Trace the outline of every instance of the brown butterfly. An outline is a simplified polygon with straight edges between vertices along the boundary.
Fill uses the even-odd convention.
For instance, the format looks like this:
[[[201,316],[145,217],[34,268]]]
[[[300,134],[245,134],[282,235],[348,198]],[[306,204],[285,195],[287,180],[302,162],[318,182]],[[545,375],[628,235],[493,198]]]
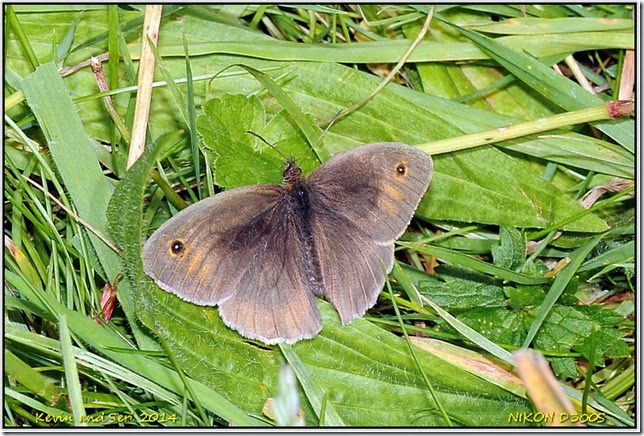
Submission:
[[[323,324],[314,297],[326,298],[338,311],[343,325],[362,315],[374,304],[394,261],[394,241],[403,233],[428,186],[433,172],[432,160],[427,154],[413,147],[398,143],[373,143],[354,148],[335,155],[305,178],[292,159],[285,164],[282,185],[254,185],[228,190],[198,202],[180,212],[161,226],[149,239],[143,249],[144,270],[162,288],[197,305],[217,305],[224,323],[245,336],[270,344],[281,342],[291,343],[313,337],[321,330]]]

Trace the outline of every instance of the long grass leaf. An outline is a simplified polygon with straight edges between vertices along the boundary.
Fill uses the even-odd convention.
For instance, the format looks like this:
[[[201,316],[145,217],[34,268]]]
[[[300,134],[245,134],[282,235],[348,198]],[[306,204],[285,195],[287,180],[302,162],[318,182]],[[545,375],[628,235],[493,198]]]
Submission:
[[[515,272],[474,258],[456,251],[436,246],[426,246],[423,244],[403,242],[399,242],[399,245],[417,250],[424,253],[435,256],[452,263],[470,268],[483,273],[490,274],[498,278],[522,284],[540,284],[548,282],[550,279],[542,277],[534,277]]]
[[[72,104],[66,86],[60,77],[54,64],[50,62],[42,65],[31,75],[26,78],[22,84],[28,104],[34,113],[44,133],[53,159],[79,215],[104,235],[108,235],[107,228],[106,210],[112,191],[103,174],[89,138],[79,117],[77,108]],[[118,258],[101,240],[90,234],[93,246],[108,277],[115,277],[120,268]]]
[[[59,401],[63,396],[63,392],[54,384],[39,372],[35,370],[9,350],[5,348],[4,355],[4,366],[6,375],[15,379],[20,384],[39,396],[50,405],[57,405]]]
[[[569,111],[592,107],[604,103],[601,98],[590,93],[564,76],[558,74],[538,60],[522,51],[516,50],[490,38],[454,25],[443,18],[443,20],[475,43],[487,54],[523,82],[554,103]],[[616,122],[612,121],[596,122],[595,126],[610,136],[626,149],[632,153],[634,152],[634,125],[632,120],[620,120]],[[629,34],[625,34],[629,38],[633,37]]]
[[[473,329],[454,317],[435,303],[423,296],[420,297],[424,302],[432,307],[438,314],[443,319],[466,338],[489,353],[509,364],[514,365],[514,359],[512,354],[488,339]]]
[[[67,386],[67,390],[72,411],[74,418],[74,424],[77,426],[87,426],[83,419],[86,415],[84,405],[84,401],[77,368],[74,356],[70,333],[65,314],[60,314],[58,318],[60,331],[60,337],[61,349],[65,371],[65,377]]]
[[[428,378],[426,373],[423,368],[416,353],[413,345],[405,327],[405,324],[401,318],[401,314],[395,299],[394,294],[389,281],[387,281],[387,286],[398,322],[405,338],[410,352],[430,394],[438,409],[447,426],[451,426],[453,425],[442,403],[437,395],[432,383]],[[396,266],[398,274],[402,276],[404,273],[400,267]]]
[[[236,41],[198,42],[191,44],[192,56],[211,54],[226,54],[284,61],[305,61],[351,63],[395,63],[399,61],[413,42],[408,40],[385,40],[355,44],[302,44],[288,41],[270,40],[261,40],[253,42]],[[542,35],[537,40],[532,36],[509,36],[498,39],[510,47],[527,51],[534,57],[557,56],[562,59],[571,52],[607,48],[633,49],[635,45],[631,34],[617,32],[589,32],[583,35],[575,34],[558,34]],[[446,62],[467,61],[488,59],[493,56],[471,43],[459,42],[438,43],[426,41],[420,44],[409,58],[407,62]],[[183,50],[180,44],[168,44],[159,48],[162,56],[182,56]],[[141,46],[136,43],[128,45],[132,57],[137,58]]]
[[[309,371],[298,356],[296,351],[289,345],[284,345],[280,344],[280,348],[284,356],[295,372],[307,396],[308,401],[310,401],[317,413],[319,420],[324,422],[324,425],[334,427],[345,426],[344,422],[330,402],[326,401],[324,409],[324,415],[321,415],[322,407],[326,395],[310,375]]]
[[[523,349],[529,346],[554,305],[564,291],[568,283],[577,272],[579,267],[590,252],[605,235],[601,234],[590,239],[583,245],[572,253],[570,256],[571,261],[557,276],[553,282],[544,300],[540,306],[531,325],[523,344]]]

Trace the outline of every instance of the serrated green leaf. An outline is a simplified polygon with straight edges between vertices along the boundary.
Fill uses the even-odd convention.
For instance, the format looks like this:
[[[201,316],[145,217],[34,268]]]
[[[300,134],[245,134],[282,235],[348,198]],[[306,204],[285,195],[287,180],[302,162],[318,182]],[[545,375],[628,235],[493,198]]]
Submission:
[[[624,333],[614,329],[603,329],[592,332],[592,335],[582,338],[580,343],[574,345],[572,349],[582,354],[586,359],[591,360],[596,366],[603,367],[606,365],[605,358],[616,358],[627,357],[629,354],[628,347],[624,341]],[[590,343],[594,341],[594,345]],[[590,354],[594,351],[594,354]]]
[[[577,309],[597,322],[603,328],[607,328],[619,326],[624,322],[624,316],[612,310],[607,309],[602,306],[590,305],[585,305],[583,306],[578,306]]]
[[[582,341],[597,329],[597,325],[588,317],[575,308],[566,306],[556,306],[551,311],[547,320],[543,325],[538,334],[534,340],[534,346],[545,353],[551,352],[556,353],[568,353],[578,342]],[[549,359],[556,374],[562,378],[576,377],[576,370],[574,366],[574,359],[571,357],[554,357]]]
[[[304,115],[300,109],[287,93],[267,74],[257,69],[240,64],[239,67],[244,69],[251,73],[268,91],[277,101],[284,110],[288,114],[307,140],[308,144],[314,149],[321,161],[326,161],[331,157],[328,151],[320,142],[320,130],[311,123]]]
[[[566,379],[575,378],[577,375],[577,371],[574,358],[570,357],[550,357],[548,360],[552,368],[554,373],[560,378],[565,380]]]
[[[623,341],[623,333],[614,329],[612,325],[604,327],[593,318],[597,317],[616,320],[622,318],[611,311],[598,307],[580,306],[582,307],[555,306],[534,341],[535,346],[545,352],[567,353],[573,350],[580,352],[586,357],[590,358],[591,345],[588,339],[591,335],[595,335],[595,353],[593,360],[595,365],[604,366],[604,358],[612,358],[628,356],[628,348]],[[576,372],[570,365],[573,360],[568,358],[549,359],[559,376],[574,377]],[[587,309],[591,309],[587,314]]]
[[[486,276],[465,269],[441,266],[435,270],[438,275],[438,280],[428,275],[429,280],[421,280],[418,284],[418,290],[437,304],[448,310],[470,309],[476,307],[496,307],[504,305],[505,297],[502,287],[495,285],[493,280]]]
[[[568,352],[579,339],[587,337],[596,327],[592,319],[573,307],[565,306],[555,306],[551,311],[547,319],[544,323],[535,340],[535,346],[545,352],[553,351],[560,352]]]
[[[508,305],[514,309],[519,309],[527,307],[534,307],[540,305],[545,297],[545,293],[541,287],[537,286],[527,286],[510,287],[506,288],[505,292],[508,299]]]
[[[526,335],[524,315],[521,312],[508,310],[504,308],[496,308],[492,307],[488,308],[483,307],[481,308],[475,308],[459,315],[458,319],[495,343],[519,347]]]
[[[237,187],[246,184],[275,183],[281,180],[281,170],[283,163],[277,152],[261,142],[258,138],[248,133],[250,131],[262,135],[266,122],[264,109],[260,101],[255,96],[247,98],[241,95],[226,95],[219,99],[214,99],[207,102],[203,107],[203,114],[197,120],[197,128],[204,141],[207,150],[210,150],[217,168],[215,179],[216,184],[227,189]],[[239,182],[240,174],[251,183]],[[244,168],[253,170],[240,171],[240,162]]]
[[[526,248],[525,238],[519,231],[514,228],[505,226],[501,226],[499,230],[499,244],[491,248],[491,253],[493,257],[495,265],[511,270],[515,270],[525,262]]]
[[[280,112],[267,123],[264,108],[260,100],[256,96],[231,95],[227,94],[220,99],[212,99],[204,105],[203,114],[197,119],[197,128],[203,138],[206,149],[211,151],[217,168],[215,180],[218,185],[226,189],[255,184],[281,183],[284,164],[288,157],[295,157],[297,163],[306,173],[316,166],[316,159],[309,151],[302,133],[289,121],[285,112]],[[248,131],[261,135],[272,147],[266,144]]]
[[[570,263],[561,271],[558,274],[547,293],[544,301],[538,309],[533,322],[530,328],[525,342],[522,346],[527,347],[535,336],[546,318],[550,316],[550,311],[565,290],[568,284],[573,278],[577,270],[585,258],[596,244],[600,241],[603,235],[599,235],[592,238],[574,252],[570,254]]]

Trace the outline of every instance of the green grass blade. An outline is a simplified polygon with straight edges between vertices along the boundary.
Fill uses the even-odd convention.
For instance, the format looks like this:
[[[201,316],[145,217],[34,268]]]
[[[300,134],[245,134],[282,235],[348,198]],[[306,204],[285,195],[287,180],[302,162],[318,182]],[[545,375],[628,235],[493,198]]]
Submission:
[[[533,57],[479,34],[454,25],[442,19],[478,45],[483,51],[513,74],[520,80],[551,101],[563,108],[570,111],[596,106],[603,103],[602,99],[586,91],[582,87],[556,72]],[[594,122],[595,126],[610,136],[626,149],[632,153],[634,152],[634,125],[632,120]],[[624,36],[631,37],[628,33]]]
[[[193,401],[201,417],[203,423],[205,423],[208,425],[212,425],[211,421],[206,414],[202,406],[200,399],[196,394],[192,386],[189,382],[184,372],[178,364],[173,352],[167,345],[162,336],[158,339],[160,339],[162,346],[180,378],[185,388],[190,395],[190,397]]]
[[[382,40],[357,44],[304,44],[287,41],[271,40],[259,40],[255,42],[237,41],[198,42],[191,44],[192,56],[214,54],[222,54],[251,57],[270,60],[351,63],[397,63],[409,48],[411,40]],[[581,36],[577,34],[556,34],[542,35],[537,39],[532,36],[511,36],[498,38],[510,47],[525,50],[535,57],[555,56],[562,59],[571,52],[607,48],[634,49],[634,42],[630,34],[617,32],[589,32]],[[482,60],[494,57],[488,53],[469,42],[446,42],[438,44],[428,41],[420,44],[409,58],[408,62],[448,62]],[[162,56],[182,56],[183,50],[180,44],[168,44],[159,48]],[[128,45],[132,57],[137,58],[140,52],[140,45],[135,43]]]
[[[22,393],[5,385],[4,392],[7,397],[14,399],[35,411],[30,419],[35,426],[49,427],[59,423],[72,425],[73,421],[73,415],[68,412],[49,406],[45,405]]]
[[[77,108],[73,105],[66,87],[52,62],[40,67],[23,81],[23,89],[28,103],[35,115],[45,135],[53,159],[79,215],[97,230],[107,235],[106,209],[112,190],[104,177],[89,138],[79,117]],[[117,275],[120,268],[117,256],[97,237],[91,234],[90,239],[106,274],[111,278]]]
[[[5,11],[7,15],[5,25],[9,24],[10,26],[16,34],[19,41],[20,41],[22,49],[30,63],[32,68],[35,69],[40,65],[40,63],[24,30],[14,10],[13,6],[7,4]]]
[[[432,384],[422,366],[416,353],[413,345],[405,327],[405,324],[402,319],[401,314],[395,299],[394,294],[389,281],[387,281],[387,286],[394,309],[395,313],[409,349],[410,353],[412,356],[427,388],[440,414],[444,420],[446,425],[451,427],[453,425],[442,403],[436,393]],[[405,275],[401,268],[397,265],[398,272],[401,277]]]
[[[489,353],[509,364],[514,365],[514,359],[511,353],[496,344],[465,324],[457,319],[430,300],[425,297],[421,297],[425,303],[429,304],[438,314],[442,318],[466,338]]]
[[[306,366],[302,362],[297,353],[290,345],[286,345],[280,344],[280,350],[295,372],[303,388],[307,398],[318,415],[318,419],[327,426],[338,427],[344,427],[346,425],[333,406],[331,402],[327,401],[324,408],[324,415],[321,414],[323,408],[322,406],[326,395],[313,379]]]
[[[631,262],[633,261],[635,254],[635,241],[630,241],[614,249],[608,251],[597,256],[581,265],[577,272],[586,271],[616,263]]]
[[[173,392],[155,383],[151,380],[121,365],[117,362],[80,348],[74,348],[74,353],[78,366],[84,374],[91,373],[101,373],[106,377],[127,382],[131,385],[143,389],[163,401],[177,404],[182,396],[173,394]],[[61,354],[60,342],[13,326],[9,326],[6,330],[6,338],[20,345],[26,349],[31,349],[43,355],[59,359]],[[132,348],[112,349],[113,352],[132,353]],[[138,355],[153,354],[142,352]]]
[[[484,24],[477,26],[471,26],[469,30],[475,30],[482,33],[488,33],[508,35],[512,34],[531,35],[537,35],[540,37],[545,34],[562,33],[569,33],[602,31],[633,30],[634,22],[630,19],[579,18],[578,17],[550,18],[545,19],[532,17],[523,17],[504,20],[501,22]]]
[[[176,107],[181,115],[183,120],[186,125],[189,125],[188,106],[184,97],[180,91],[171,74],[167,67],[165,66],[164,61],[158,49],[154,43],[151,40],[149,43],[155,57],[158,68],[165,82],[173,97]]]
[[[64,393],[39,372],[35,370],[19,358],[9,350],[5,348],[4,359],[5,374],[15,379],[20,384],[43,399],[48,405],[58,405]]]
[[[448,249],[436,246],[427,246],[423,244],[403,242],[398,242],[401,246],[416,250],[426,254],[433,255],[454,264],[464,266],[483,273],[492,275],[500,279],[510,281],[521,284],[531,285],[547,283],[551,279],[540,277],[533,277],[522,274],[484,262],[467,255]]]
[[[185,35],[184,33],[183,41],[184,45],[185,57],[187,88],[187,122],[189,127],[190,137],[190,141],[198,195],[198,198],[204,198],[204,194],[201,182],[200,183],[201,172],[200,168],[201,164],[201,153],[198,144],[199,140],[196,125],[196,121],[197,117],[196,112],[194,84],[189,52],[189,46]]]
[[[572,253],[570,256],[571,261],[557,276],[553,282],[543,302],[540,306],[531,325],[526,338],[523,344],[523,348],[528,348],[550,311],[565,289],[569,282],[577,272],[579,267],[590,252],[605,235],[601,234],[590,239],[583,245]]]
[[[70,333],[65,314],[60,314],[58,319],[59,323],[61,349],[65,371],[65,375],[70,404],[74,418],[74,422],[75,426],[86,426],[82,419],[86,415],[83,396],[79,378],[78,370],[74,356]]]

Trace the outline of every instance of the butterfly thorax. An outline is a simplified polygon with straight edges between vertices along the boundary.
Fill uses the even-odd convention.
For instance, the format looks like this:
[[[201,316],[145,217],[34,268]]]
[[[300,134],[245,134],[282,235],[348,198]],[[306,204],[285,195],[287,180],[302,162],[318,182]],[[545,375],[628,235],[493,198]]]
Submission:
[[[295,163],[294,158],[289,158],[286,162],[284,166],[283,173],[283,184],[288,191],[292,191],[296,185],[298,185],[302,180],[302,170]]]

